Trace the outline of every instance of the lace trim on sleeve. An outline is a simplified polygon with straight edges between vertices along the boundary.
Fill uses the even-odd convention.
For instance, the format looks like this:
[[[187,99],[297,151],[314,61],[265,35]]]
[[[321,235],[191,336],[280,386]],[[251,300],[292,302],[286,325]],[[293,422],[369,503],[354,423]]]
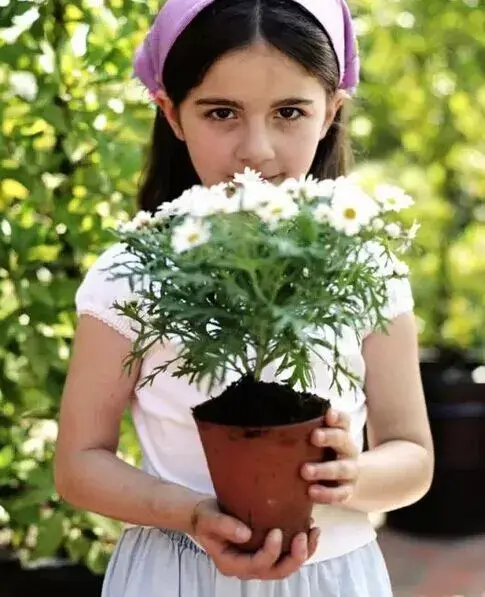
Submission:
[[[132,342],[136,341],[136,331],[131,327],[131,323],[129,319],[121,317],[112,309],[100,309],[99,306],[85,304],[77,311],[78,316],[87,315],[92,317],[104,323],[123,336]]]

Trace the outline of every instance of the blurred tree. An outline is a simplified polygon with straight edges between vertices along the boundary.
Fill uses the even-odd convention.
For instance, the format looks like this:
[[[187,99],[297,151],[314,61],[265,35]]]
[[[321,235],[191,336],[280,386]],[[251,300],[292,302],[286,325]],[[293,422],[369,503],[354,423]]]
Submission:
[[[143,146],[147,140],[152,113],[140,88],[131,79],[132,56],[159,5],[159,0],[0,0],[0,349],[0,539],[31,558],[63,552],[87,562],[94,570],[103,570],[120,526],[101,517],[73,510],[60,502],[53,489],[51,466],[58,404],[64,380],[74,324],[74,293],[84,272],[109,239],[106,228],[133,210]],[[429,347],[482,348],[485,317],[480,280],[485,279],[485,141],[480,127],[485,111],[485,13],[476,0],[355,0],[364,70],[351,129],[359,152],[359,169],[369,181],[395,180],[418,199],[414,215],[421,221],[424,254],[411,263],[418,313],[423,321],[423,339]],[[139,458],[129,423],[125,421],[120,453],[125,459]]]
[[[368,178],[392,180],[402,185],[415,197],[417,204],[413,214],[423,226],[419,239],[424,252],[412,260],[411,267],[418,315],[422,318],[422,344],[444,355],[449,350],[483,352],[485,344],[485,309],[480,281],[485,279],[485,140],[480,124],[485,116],[485,13],[478,0],[353,0],[357,9],[363,64],[363,82],[352,129],[360,150],[360,169]]]
[[[3,59],[0,68],[0,207],[0,479],[0,524],[4,524],[3,539],[24,554],[34,557],[52,555],[62,548],[74,559],[83,558],[95,569],[103,569],[111,544],[115,541],[120,526],[95,515],[77,512],[60,503],[53,489],[51,465],[58,404],[64,380],[74,324],[73,298],[82,275],[109,238],[105,228],[133,209],[142,149],[149,133],[150,111],[138,87],[130,82],[132,55],[147,28],[157,3],[133,0],[69,2],[65,0],[33,1],[0,2],[0,53]],[[127,421],[121,449],[132,458],[137,457]]]

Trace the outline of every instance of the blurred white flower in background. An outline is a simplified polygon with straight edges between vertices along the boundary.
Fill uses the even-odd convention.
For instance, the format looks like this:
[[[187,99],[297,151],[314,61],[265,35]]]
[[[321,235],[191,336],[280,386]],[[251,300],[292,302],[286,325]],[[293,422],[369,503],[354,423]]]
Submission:
[[[38,91],[38,86],[36,78],[31,72],[25,71],[17,71],[10,74],[9,82],[11,91],[16,95],[28,101],[33,101],[37,97]]]
[[[87,39],[89,32],[90,26],[84,23],[80,23],[76,28],[75,31],[71,37],[70,41],[73,53],[77,57],[82,57],[86,54],[87,48]]]
[[[31,8],[21,15],[17,15],[12,18],[13,26],[6,28],[0,29],[0,38],[8,44],[14,44],[22,33],[26,31],[36,22],[40,15],[38,8]],[[0,6],[8,6],[10,2],[3,0]]]

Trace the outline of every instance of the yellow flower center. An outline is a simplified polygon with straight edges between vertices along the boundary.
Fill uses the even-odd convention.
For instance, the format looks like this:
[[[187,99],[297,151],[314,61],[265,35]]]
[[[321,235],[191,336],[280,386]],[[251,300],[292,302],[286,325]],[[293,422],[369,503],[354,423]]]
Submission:
[[[344,212],[344,217],[349,220],[353,220],[356,219],[357,215],[357,213],[355,209],[353,208],[346,208]]]
[[[190,243],[194,243],[198,241],[200,237],[200,234],[196,232],[192,232],[188,237],[189,244]]]

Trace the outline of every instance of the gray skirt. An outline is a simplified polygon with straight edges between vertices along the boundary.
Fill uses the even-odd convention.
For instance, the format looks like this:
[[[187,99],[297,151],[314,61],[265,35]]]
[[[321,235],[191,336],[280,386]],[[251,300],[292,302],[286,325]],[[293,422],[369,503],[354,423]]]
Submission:
[[[277,581],[241,580],[223,576],[216,568],[211,559],[186,536],[182,534],[153,528],[135,527],[124,531],[109,563],[101,597],[392,597],[392,591],[386,566],[378,544],[374,541],[343,556],[304,566],[287,579]]]

